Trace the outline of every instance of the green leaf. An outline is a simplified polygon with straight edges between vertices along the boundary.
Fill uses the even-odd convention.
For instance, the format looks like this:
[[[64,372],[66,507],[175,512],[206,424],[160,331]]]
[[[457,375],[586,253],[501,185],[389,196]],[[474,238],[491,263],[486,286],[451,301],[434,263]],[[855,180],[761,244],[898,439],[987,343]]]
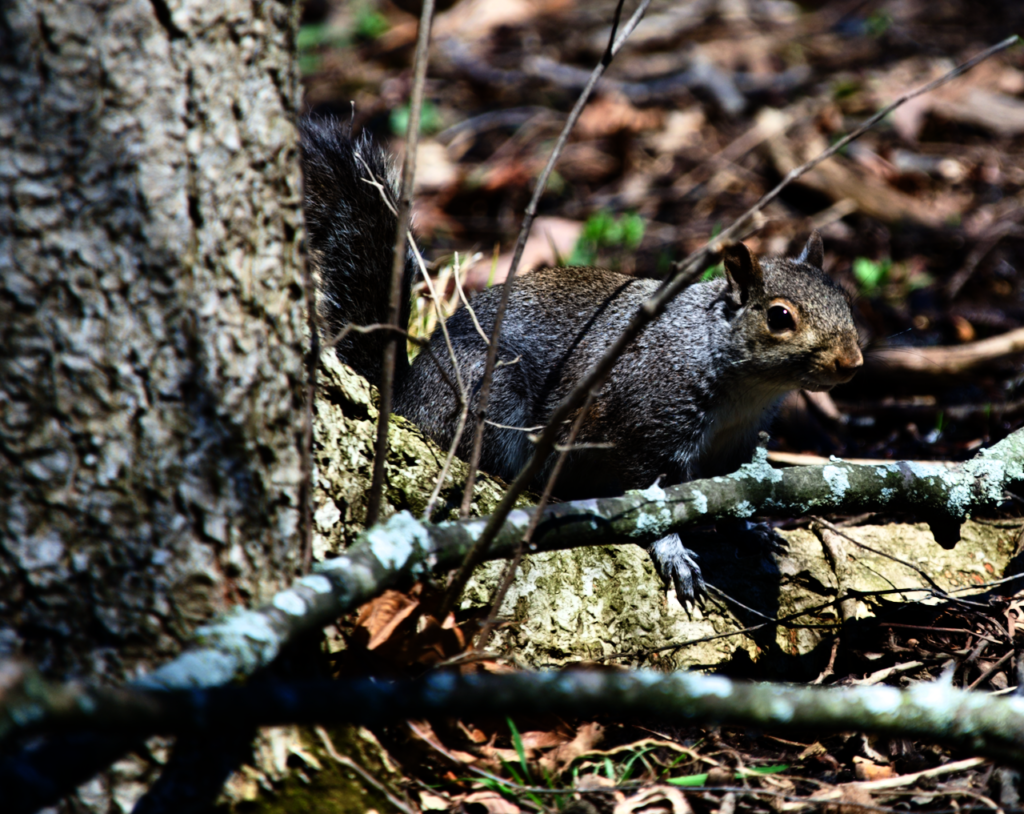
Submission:
[[[634,250],[639,246],[642,241],[645,231],[645,224],[643,219],[639,214],[633,213],[628,213],[622,217],[623,243],[627,249]]]
[[[512,741],[520,762],[525,777],[530,779],[530,773],[521,736],[519,732],[511,718],[507,716],[506,720],[511,733]]]
[[[318,46],[324,43],[327,37],[327,26],[324,24],[303,25],[299,30],[296,39],[296,48],[301,52]]]
[[[724,266],[721,262],[705,270],[701,276],[701,281],[704,282],[724,276]]]
[[[420,113],[420,134],[432,133],[441,129],[441,116],[438,107],[428,100],[424,100]],[[393,109],[389,118],[389,125],[394,134],[401,137],[405,137],[408,131],[410,114],[410,105],[407,103]]]
[[[707,773],[692,775],[676,778],[669,778],[665,781],[671,785],[687,787],[697,787],[705,785],[708,777]]]
[[[300,72],[304,76],[308,76],[319,71],[323,61],[320,54],[312,53],[305,53],[298,56],[298,64]]]
[[[852,270],[853,275],[860,288],[866,293],[871,293],[875,291],[885,283],[887,279],[892,266],[892,261],[887,258],[877,261],[862,257],[858,257],[853,261]]]
[[[388,31],[389,25],[387,18],[379,12],[368,6],[361,6],[357,13],[354,32],[357,38],[365,40],[375,40]]]
[[[764,775],[778,773],[788,770],[792,764],[783,764],[763,767],[751,767],[733,774],[735,779],[740,779],[745,776],[754,775]],[[687,787],[703,786],[707,783],[708,773],[692,775],[678,778],[670,778],[666,781],[672,785]]]
[[[866,21],[866,25],[869,36],[876,38],[880,37],[887,32],[893,23],[893,18],[885,11],[879,10],[871,14]]]
[[[581,237],[585,240],[598,245],[604,242],[605,236],[613,223],[611,215],[605,211],[601,210],[592,214],[585,223]]]

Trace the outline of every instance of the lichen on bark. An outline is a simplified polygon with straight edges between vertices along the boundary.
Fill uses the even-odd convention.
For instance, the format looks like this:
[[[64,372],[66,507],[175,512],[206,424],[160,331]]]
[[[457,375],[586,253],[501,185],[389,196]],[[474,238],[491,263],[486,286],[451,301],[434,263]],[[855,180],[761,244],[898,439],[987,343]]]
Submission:
[[[365,527],[366,497],[371,480],[379,396],[376,389],[338,360],[332,350],[322,354],[314,426],[314,556],[318,560],[341,553]],[[389,448],[382,520],[401,510],[418,517],[422,515],[444,463],[446,452],[402,416],[393,416],[389,426]],[[444,484],[432,518],[434,522],[457,519],[468,466],[456,457]],[[476,482],[473,515],[486,515],[493,511],[506,487],[500,480],[481,473]]]

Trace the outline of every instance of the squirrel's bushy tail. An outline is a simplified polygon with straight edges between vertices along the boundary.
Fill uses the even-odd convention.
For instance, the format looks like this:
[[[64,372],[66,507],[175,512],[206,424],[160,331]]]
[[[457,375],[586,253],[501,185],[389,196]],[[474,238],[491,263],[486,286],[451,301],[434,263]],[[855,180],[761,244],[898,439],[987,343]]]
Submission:
[[[328,342],[349,324],[365,326],[387,322],[394,241],[397,227],[398,175],[387,156],[366,134],[353,139],[349,128],[330,118],[306,118],[300,122],[304,177],[305,214],[311,263],[318,291],[318,306],[322,337]],[[378,383],[387,331],[378,330],[365,333],[349,332],[335,347],[339,358],[374,384]],[[406,257],[402,296],[403,308],[400,327],[408,327],[410,290],[414,267],[411,252]],[[398,376],[403,378],[408,362],[403,343],[398,356]]]

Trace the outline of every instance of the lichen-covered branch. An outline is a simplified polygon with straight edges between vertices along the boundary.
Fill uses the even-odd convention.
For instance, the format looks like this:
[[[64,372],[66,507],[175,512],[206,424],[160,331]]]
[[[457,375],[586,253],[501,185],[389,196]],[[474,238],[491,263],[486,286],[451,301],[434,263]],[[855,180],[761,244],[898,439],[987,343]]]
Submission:
[[[44,703],[48,693],[55,701],[48,727],[128,734],[213,732],[251,726],[302,723],[351,722],[369,724],[439,715],[512,714],[525,710],[580,716],[600,714],[653,716],[680,724],[746,725],[773,730],[859,731],[924,738],[1024,767],[1024,700],[963,691],[941,682],[920,683],[905,691],[883,686],[831,688],[739,682],[720,677],[682,673],[668,674],[642,670],[623,673],[577,671],[507,674],[503,675],[436,673],[419,682],[307,681],[182,692],[149,692],[136,690],[36,687],[36,703]]]
[[[907,462],[872,465],[846,463],[837,459],[829,465],[773,469],[760,449],[752,463],[727,476],[689,482],[665,489],[654,487],[615,498],[583,500],[548,506],[535,532],[531,550],[536,551],[629,541],[644,544],[684,528],[725,518],[746,518],[758,515],[802,515],[810,512],[911,511],[946,519],[953,530],[970,511],[1000,504],[1006,487],[1024,480],[1024,430],[1020,430],[956,468]],[[300,632],[323,625],[384,590],[457,565],[485,528],[486,519],[429,524],[403,512],[364,532],[345,554],[317,565],[317,573],[299,580],[260,610],[240,610],[196,632],[199,646],[153,673],[139,685],[174,689],[222,684],[248,675],[271,662],[286,642]],[[511,512],[487,554],[490,559],[511,556],[530,522],[531,511],[521,509]]]

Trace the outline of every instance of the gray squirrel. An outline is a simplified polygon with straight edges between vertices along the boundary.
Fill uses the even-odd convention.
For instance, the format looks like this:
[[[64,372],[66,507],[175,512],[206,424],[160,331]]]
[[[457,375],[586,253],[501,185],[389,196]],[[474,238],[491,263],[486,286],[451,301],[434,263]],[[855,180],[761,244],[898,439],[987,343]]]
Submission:
[[[751,459],[760,431],[768,425],[782,396],[795,389],[822,391],[850,380],[863,361],[847,295],[823,270],[823,242],[815,231],[797,258],[758,260],[741,242],[724,249],[724,277],[690,286],[627,348],[591,407],[565,465],[554,490],[560,498],[596,497],[727,473]],[[515,279],[503,325],[489,408],[480,467],[485,471],[511,481],[533,452],[527,429],[541,424],[622,331],[638,308],[660,283],[594,267],[540,268]],[[397,177],[386,154],[364,134],[357,139],[333,120],[308,118],[301,123],[307,228],[324,335],[333,336],[347,324],[367,325],[386,322],[397,216],[382,196],[397,199]],[[411,365],[400,352],[394,394],[394,411],[410,419],[444,448],[451,444],[460,412],[449,355],[440,329],[430,338],[430,354],[421,353]],[[675,534],[648,547],[656,568],[684,605],[696,600],[705,588],[697,561]],[[487,349],[466,308],[459,308],[446,322],[462,378],[476,407]],[[349,333],[336,348],[339,358],[373,383],[379,378],[385,332]],[[484,331],[489,337],[501,291],[497,287],[479,293],[470,303]],[[411,255],[406,258],[403,302],[408,303],[414,266]],[[457,453],[468,458],[472,433],[465,433]]]

